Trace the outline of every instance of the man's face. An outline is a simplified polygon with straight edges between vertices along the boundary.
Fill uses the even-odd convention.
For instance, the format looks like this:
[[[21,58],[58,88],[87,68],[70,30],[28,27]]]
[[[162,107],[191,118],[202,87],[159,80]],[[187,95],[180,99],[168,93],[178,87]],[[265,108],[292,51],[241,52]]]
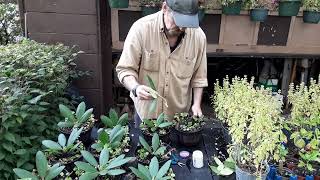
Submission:
[[[169,9],[169,7],[168,6],[164,5],[165,6],[167,6],[162,9],[164,9],[165,22],[164,20],[165,24],[166,32],[167,36],[169,36],[173,37],[178,36],[184,32],[186,28],[178,27],[175,23],[173,16],[173,11]]]

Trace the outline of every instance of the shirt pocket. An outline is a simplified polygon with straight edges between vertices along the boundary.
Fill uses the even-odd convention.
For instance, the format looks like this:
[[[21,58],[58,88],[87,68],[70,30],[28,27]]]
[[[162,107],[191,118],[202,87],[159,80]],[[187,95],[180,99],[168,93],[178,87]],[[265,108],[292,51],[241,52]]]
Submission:
[[[194,58],[189,56],[185,56],[183,59],[178,61],[178,64],[179,70],[175,71],[177,72],[177,77],[184,79],[187,78],[191,78],[194,72],[196,58]]]
[[[143,69],[150,71],[157,71],[158,73],[159,69],[159,63],[160,65],[159,58],[159,54],[153,50],[144,50],[143,57]]]

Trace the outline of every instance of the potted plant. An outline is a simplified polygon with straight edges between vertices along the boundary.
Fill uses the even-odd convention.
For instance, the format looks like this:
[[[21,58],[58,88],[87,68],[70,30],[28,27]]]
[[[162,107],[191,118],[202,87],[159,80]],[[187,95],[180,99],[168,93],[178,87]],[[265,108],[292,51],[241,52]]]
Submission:
[[[200,142],[202,135],[202,131],[205,124],[204,118],[203,117],[191,116],[187,113],[177,113],[174,115],[175,129],[177,130],[178,140],[179,138],[179,143],[186,146],[192,146],[196,145]]]
[[[141,164],[138,164],[138,169],[133,167],[130,167],[131,171],[136,175],[136,177],[142,180],[148,180],[163,179],[167,179],[174,180],[175,178],[175,176],[171,168],[170,169],[171,161],[172,160],[168,160],[162,167],[159,167],[159,162],[157,158],[158,157],[153,157],[150,162],[149,166],[145,166]]]
[[[271,0],[248,0],[247,3],[248,7],[249,5],[250,13],[250,19],[253,21],[262,22],[266,20],[267,18],[269,9],[272,9],[272,7],[271,7],[273,4]]]
[[[55,178],[64,170],[65,166],[60,166],[59,162],[51,166],[49,165],[47,160],[46,157],[42,151],[38,151],[36,155],[36,167],[35,171],[31,172],[27,171],[23,169],[17,168],[13,169],[14,173],[20,178],[23,179],[29,179],[29,178],[33,180],[50,180]]]
[[[299,11],[301,4],[301,0],[280,0],[279,3],[279,16],[296,16],[299,12]]]
[[[319,23],[320,19],[320,1],[318,0],[303,0],[302,2],[304,11],[303,12],[303,21],[306,23],[311,23],[315,24]]]
[[[146,140],[150,143],[152,139],[153,134],[156,133],[159,135],[161,140],[165,142],[168,142],[169,140],[170,128],[172,127],[173,123],[166,120],[164,113],[161,113],[156,120],[146,119],[144,119],[140,125],[140,128]]]
[[[129,0],[108,0],[110,8],[128,8],[129,4]]]
[[[113,178],[126,172],[125,170],[121,169],[121,166],[127,163],[132,160],[132,157],[125,157],[123,154],[112,159],[111,159],[109,155],[109,151],[107,149],[103,149],[100,154],[99,159],[99,163],[95,158],[90,152],[86,151],[81,151],[81,153],[83,157],[88,163],[80,161],[75,162],[76,167],[81,170],[80,175],[81,173],[80,179],[84,179],[88,180],[95,179],[106,179]]]
[[[59,131],[69,136],[74,127],[75,128],[79,128],[83,127],[83,130],[81,136],[81,141],[86,144],[90,144],[90,136],[91,130],[94,125],[96,121],[93,114],[92,115],[93,109],[93,108],[86,110],[86,104],[82,101],[78,106],[76,110],[76,112],[72,111],[66,106],[62,104],[59,105],[60,114],[64,117],[64,121],[59,122],[58,125]]]
[[[108,128],[112,129],[116,126],[119,125],[123,126],[127,126],[128,124],[128,113],[124,113],[119,117],[118,113],[113,109],[111,108],[109,111],[109,116],[103,115],[101,115],[100,119],[107,129]]]
[[[231,176],[235,171],[235,161],[230,157],[228,158],[222,163],[218,157],[213,157],[214,161],[215,161],[215,165],[210,165],[210,169],[217,175],[223,177],[220,179],[227,179],[232,178]]]
[[[150,161],[151,157],[155,156],[159,158],[161,163],[169,159],[168,152],[169,154],[170,150],[168,150],[168,147],[162,144],[157,133],[154,133],[153,137],[152,138],[152,142],[151,146],[149,145],[145,139],[141,136],[139,136],[139,141],[141,146],[137,148],[137,158],[138,162],[139,162],[146,165],[150,163]]]
[[[230,135],[232,139],[232,143],[229,147],[229,154],[236,162],[236,173],[237,179],[251,179],[256,178],[265,179],[269,171],[268,161],[270,161],[274,157],[273,155],[277,153],[276,148],[284,136],[281,131],[283,118],[281,115],[282,100],[276,96],[273,96],[271,90],[262,88],[260,89],[253,87],[254,79],[253,77],[249,83],[246,77],[242,78],[234,77],[230,84],[228,76],[223,81],[222,87],[221,85],[220,87],[218,79],[215,85],[215,93],[212,99],[217,117],[228,125]]]
[[[241,10],[242,2],[241,0],[219,0],[220,4],[221,2],[222,8],[222,13],[226,15],[239,15]]]
[[[290,85],[288,93],[288,102],[292,105],[290,119],[289,117],[288,128],[292,133],[290,137],[293,141],[297,151],[299,155],[299,160],[298,167],[300,171],[296,173],[301,176],[309,175],[314,174],[316,170],[314,167],[320,163],[320,132],[319,127],[320,123],[319,118],[319,112],[320,106],[319,102],[320,98],[319,91],[320,93],[320,84],[315,80],[311,79],[309,87],[308,87],[303,83],[295,87],[293,84]]]
[[[93,152],[92,152],[96,157],[100,155],[97,154],[99,153],[104,149],[108,149],[111,158],[112,158],[121,154],[128,152],[130,147],[130,143],[129,145],[130,139],[127,129],[118,125],[111,130],[101,129],[98,132],[98,139],[95,143],[91,145],[91,148],[95,151]]]
[[[79,136],[82,131],[83,127],[78,130],[77,128],[74,128],[70,135],[68,139],[66,138],[64,134],[60,134],[58,137],[58,142],[55,142],[51,140],[43,140],[42,143],[47,149],[45,151],[51,165],[52,164],[59,163],[64,165],[68,165],[66,169],[70,172],[73,168],[72,165],[74,161],[78,160],[81,156],[80,151],[84,149],[83,143],[81,141],[77,140]]]
[[[162,0],[140,0],[139,3],[140,1],[140,5],[142,8],[142,16],[146,16],[157,12],[159,11],[162,5]]]

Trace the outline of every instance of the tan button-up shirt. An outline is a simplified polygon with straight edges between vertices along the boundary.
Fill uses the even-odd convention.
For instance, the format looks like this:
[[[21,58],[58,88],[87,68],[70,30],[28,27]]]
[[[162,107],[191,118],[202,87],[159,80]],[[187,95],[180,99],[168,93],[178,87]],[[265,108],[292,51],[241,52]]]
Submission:
[[[163,100],[158,97],[156,112],[149,113],[150,100],[141,100],[133,96],[131,92],[130,96],[134,102],[136,110],[141,119],[150,118],[156,118],[159,114],[163,112],[171,118],[177,112],[188,112],[190,108],[192,99],[192,87],[208,87],[207,76],[206,37],[201,28],[186,28],[185,34],[180,43],[173,52],[171,52],[168,40],[164,32],[163,11],[142,18],[136,21],[132,26],[128,34],[124,44],[123,51],[116,69],[120,82],[122,82],[124,77],[130,75],[135,77],[140,84],[149,85],[146,79],[146,75],[150,76],[154,82],[158,93],[165,97],[168,103],[168,109],[164,104]]]

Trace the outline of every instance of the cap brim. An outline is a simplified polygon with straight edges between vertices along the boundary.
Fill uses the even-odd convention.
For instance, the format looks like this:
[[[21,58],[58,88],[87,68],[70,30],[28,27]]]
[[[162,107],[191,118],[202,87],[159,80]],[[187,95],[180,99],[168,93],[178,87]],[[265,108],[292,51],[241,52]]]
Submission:
[[[193,15],[189,15],[183,14],[173,11],[173,17],[176,25],[180,27],[193,28],[198,28],[199,26],[199,22],[198,13]]]

